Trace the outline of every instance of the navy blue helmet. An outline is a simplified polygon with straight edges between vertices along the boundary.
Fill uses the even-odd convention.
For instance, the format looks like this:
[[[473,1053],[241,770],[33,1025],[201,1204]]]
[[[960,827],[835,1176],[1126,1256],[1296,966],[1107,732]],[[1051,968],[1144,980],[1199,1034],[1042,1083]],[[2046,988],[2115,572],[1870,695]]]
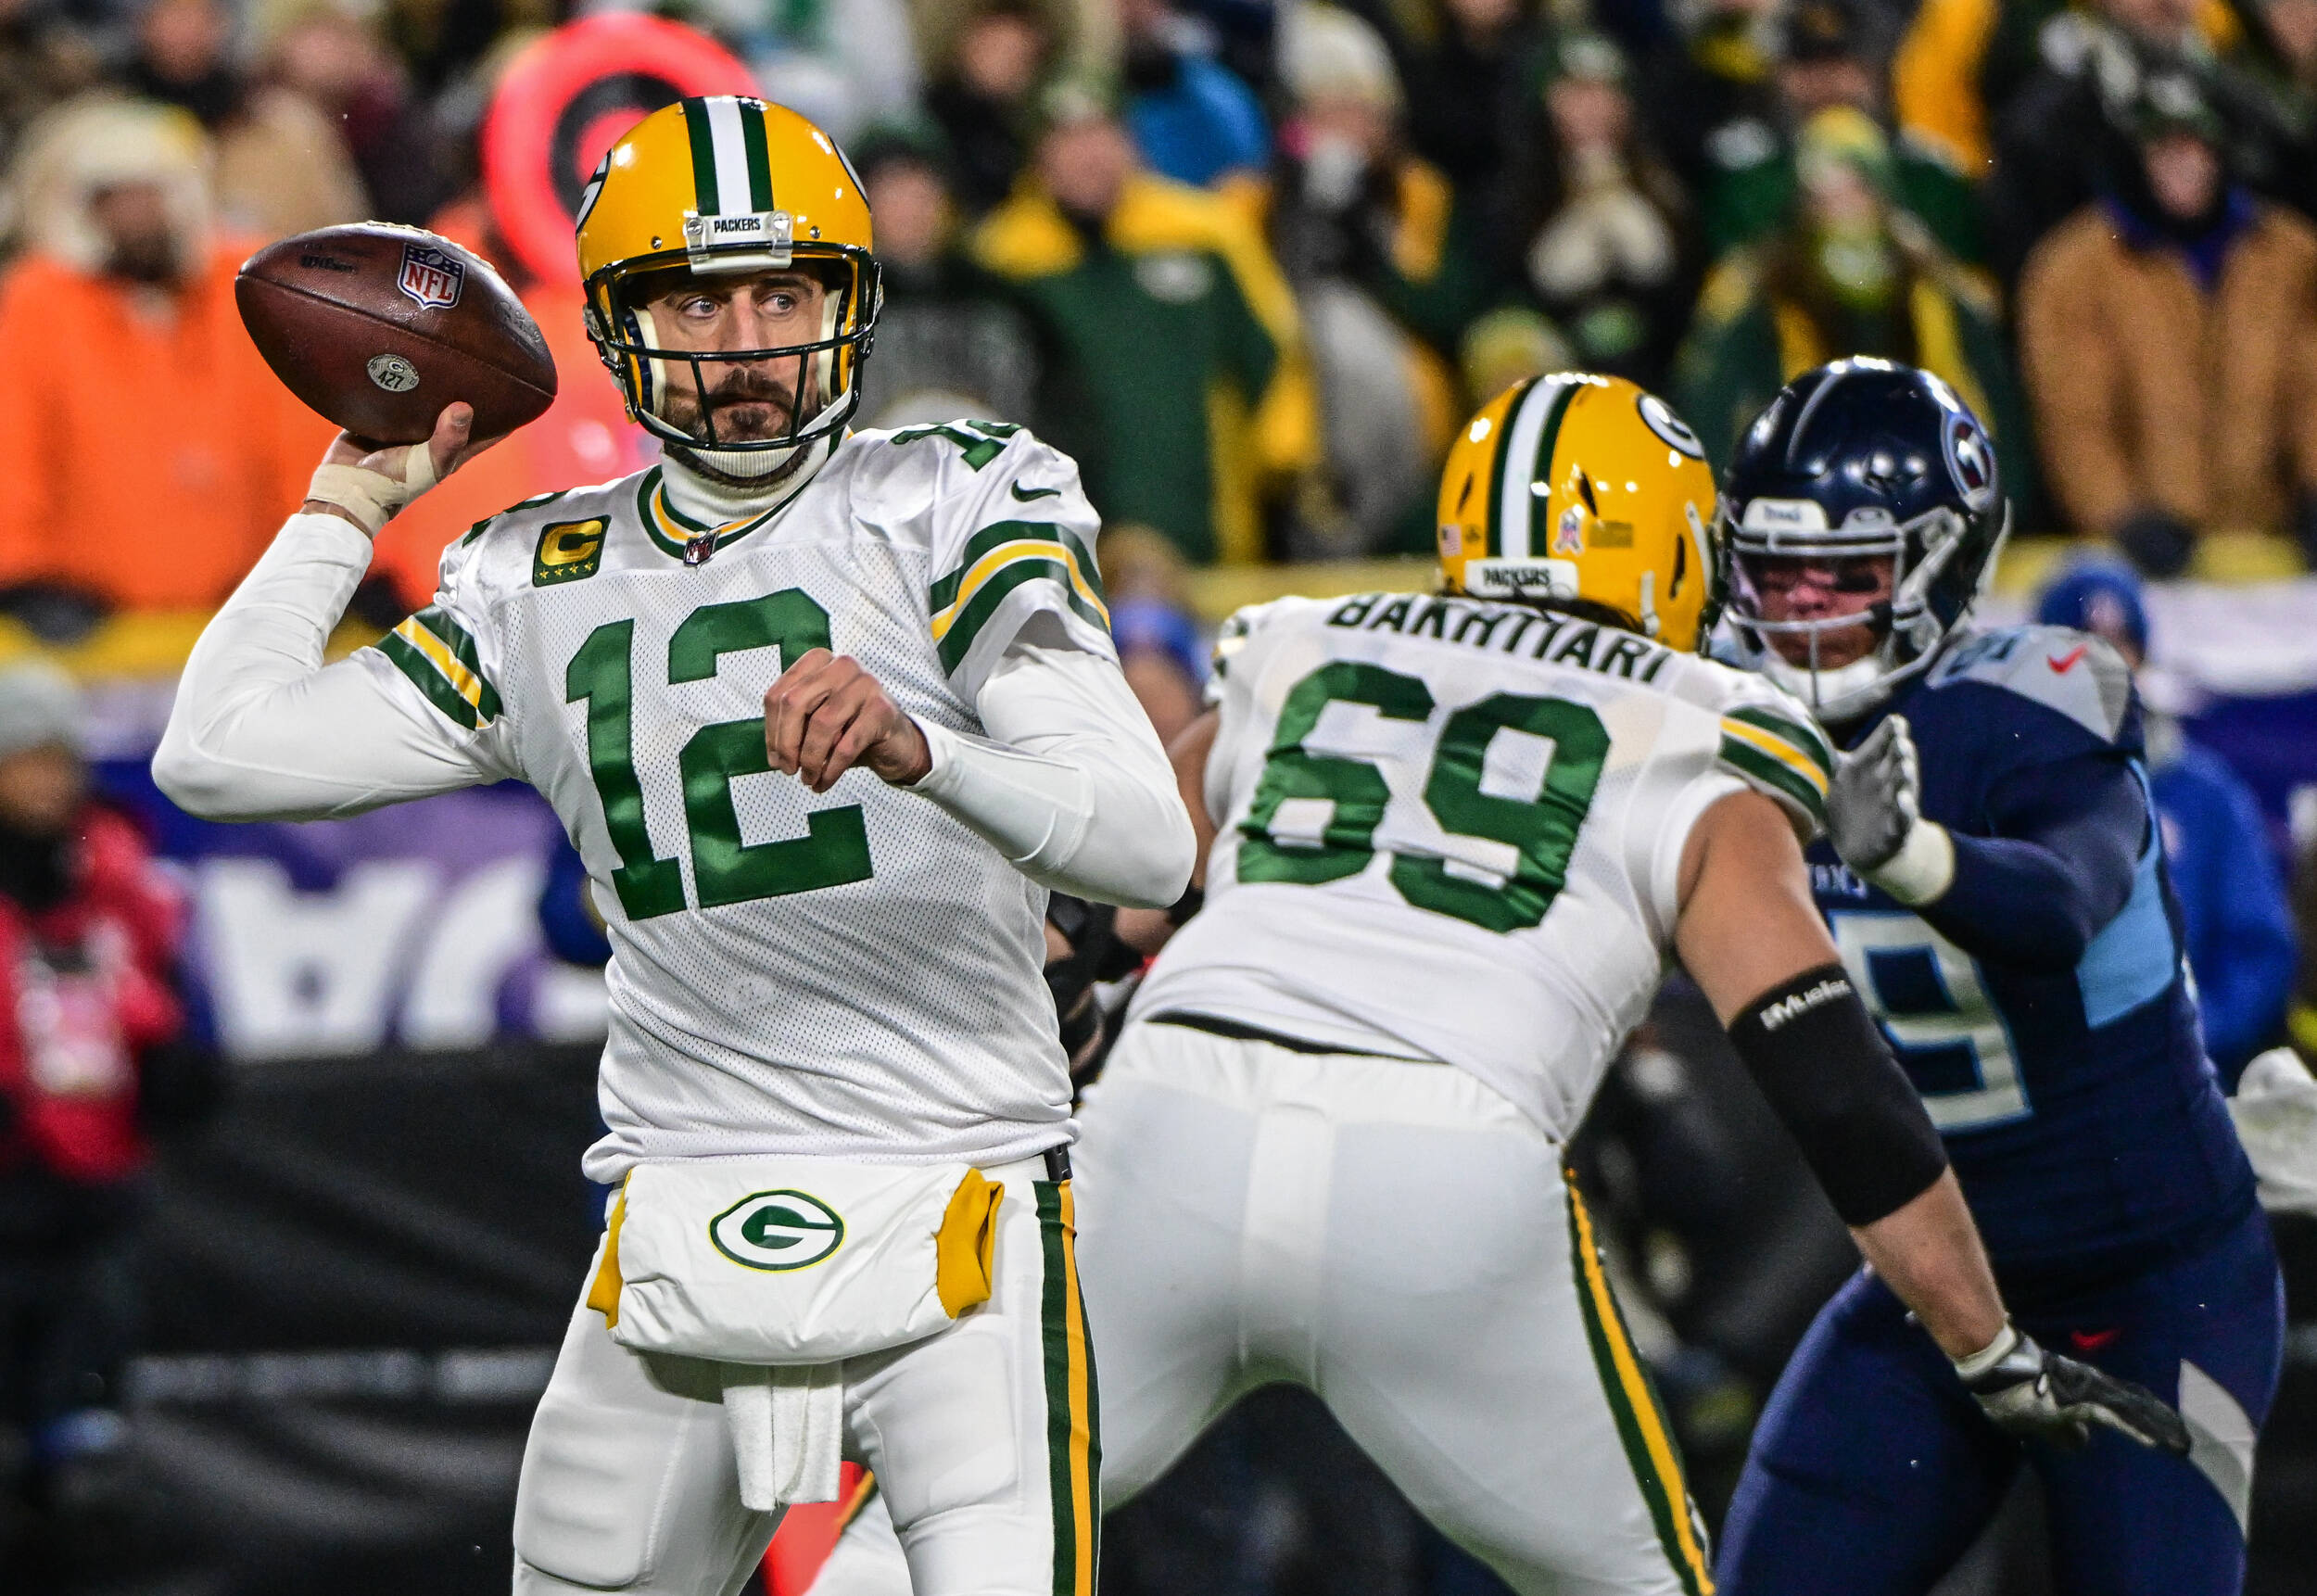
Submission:
[[[1982,424],[1949,386],[1931,373],[1861,356],[1817,367],[1789,384],[1741,437],[1724,478],[1718,517],[1730,567],[1729,623],[1746,661],[1800,696],[1831,725],[1856,720],[1882,702],[1900,682],[1930,666],[1977,598],[2008,525],[1992,440]],[[1861,625],[1859,610],[1808,619],[1766,617],[1762,604],[1766,574],[1799,559],[1851,573],[1881,557],[1892,561],[1888,594],[1863,613],[1876,643],[1866,658],[1821,666],[1820,651],[1828,635]]]

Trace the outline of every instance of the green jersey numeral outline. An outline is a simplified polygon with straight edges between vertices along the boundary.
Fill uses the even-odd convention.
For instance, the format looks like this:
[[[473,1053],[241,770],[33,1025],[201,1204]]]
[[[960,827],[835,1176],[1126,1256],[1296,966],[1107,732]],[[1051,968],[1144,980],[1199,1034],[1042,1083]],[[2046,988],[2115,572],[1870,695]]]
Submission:
[[[1565,885],[1567,868],[1606,763],[1610,735],[1591,706],[1562,699],[1500,692],[1453,712],[1440,729],[1422,793],[1425,806],[1445,832],[1510,844],[1518,851],[1513,871],[1496,887],[1451,873],[1444,857],[1394,853],[1386,877],[1406,903],[1500,933],[1538,926]],[[1373,839],[1392,796],[1382,771],[1369,758],[1315,754],[1304,746],[1330,703],[1367,705],[1386,720],[1419,722],[1430,719],[1436,702],[1423,680],[1370,663],[1336,660],[1300,678],[1283,701],[1270,752],[1247,814],[1239,823],[1238,880],[1318,885],[1361,874],[1377,853]],[[1507,799],[1482,790],[1486,752],[1499,731],[1509,729],[1550,741],[1553,750],[1536,800]],[[1330,817],[1316,842],[1285,841],[1273,830],[1281,804],[1294,799],[1329,801]]]

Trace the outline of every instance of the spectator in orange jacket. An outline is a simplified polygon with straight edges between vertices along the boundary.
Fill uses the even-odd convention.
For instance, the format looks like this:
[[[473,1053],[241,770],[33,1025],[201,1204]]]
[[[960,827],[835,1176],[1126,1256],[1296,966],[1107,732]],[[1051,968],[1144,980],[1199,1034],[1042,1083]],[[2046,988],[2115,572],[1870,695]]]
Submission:
[[[30,248],[0,275],[0,346],[15,356],[10,380],[0,387],[0,589],[67,594],[103,608],[206,608],[222,600],[303,498],[313,461],[336,430],[296,401],[269,371],[244,332],[231,284],[243,253],[212,237],[203,176],[203,136],[184,112],[131,101],[89,99],[64,108],[29,135],[11,179]]]

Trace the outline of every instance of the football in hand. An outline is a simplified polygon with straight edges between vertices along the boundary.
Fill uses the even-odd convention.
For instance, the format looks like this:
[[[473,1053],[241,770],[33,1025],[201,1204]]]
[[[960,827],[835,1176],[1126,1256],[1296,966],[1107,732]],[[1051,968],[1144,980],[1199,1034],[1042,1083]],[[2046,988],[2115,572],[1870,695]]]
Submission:
[[[446,238],[416,228],[373,222],[320,229],[277,242],[244,262],[235,284],[236,302],[252,340],[272,369],[299,399],[351,434],[382,444],[408,444],[426,439],[444,407],[462,399],[475,408],[474,437],[501,436],[540,416],[555,397],[558,377],[538,327],[510,286],[485,260]]]

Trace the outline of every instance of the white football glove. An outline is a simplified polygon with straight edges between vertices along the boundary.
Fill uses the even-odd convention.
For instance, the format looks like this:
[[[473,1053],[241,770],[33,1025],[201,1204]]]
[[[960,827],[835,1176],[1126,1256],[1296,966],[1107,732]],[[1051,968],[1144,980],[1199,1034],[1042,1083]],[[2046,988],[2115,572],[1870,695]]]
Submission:
[[[1943,894],[1954,878],[1954,846],[1943,827],[1919,818],[1919,775],[1917,753],[1906,719],[1895,715],[1887,717],[1854,752],[1839,753],[1826,804],[1828,837],[1842,859],[1861,876],[1906,905],[1925,904]]]
[[[1954,1362],[1959,1377],[1989,1418],[2007,1434],[2071,1448],[2084,1445],[2094,1425],[2111,1429],[2139,1445],[2176,1456],[2186,1456],[2192,1444],[2187,1425],[2176,1411],[2142,1387],[2048,1350],[2008,1324],[1994,1344],[1978,1354]]]
[[[2248,1064],[2228,1106],[2239,1137],[2257,1173],[2260,1202],[2269,1211],[2317,1215],[2317,1082],[2291,1048],[2280,1047],[2260,1055]]]

